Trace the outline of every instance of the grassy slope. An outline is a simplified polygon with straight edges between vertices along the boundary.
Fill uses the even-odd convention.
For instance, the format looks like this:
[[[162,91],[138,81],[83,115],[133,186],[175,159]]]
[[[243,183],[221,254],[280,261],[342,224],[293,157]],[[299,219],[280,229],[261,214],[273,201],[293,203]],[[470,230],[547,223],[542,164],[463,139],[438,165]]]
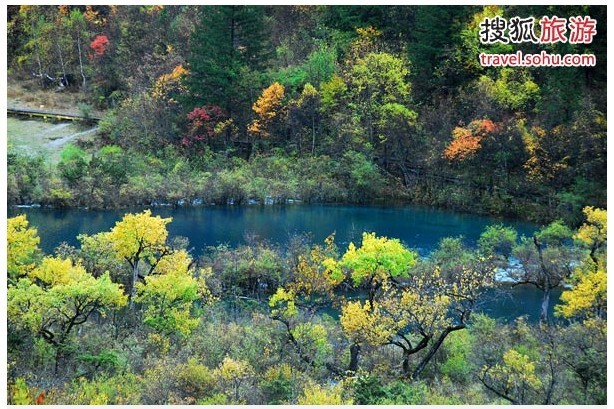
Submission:
[[[78,139],[90,137],[94,134],[94,127],[82,128],[79,124],[68,122],[52,122],[33,120],[25,120],[14,118],[7,118],[7,125],[8,147],[17,149],[23,152],[34,155],[39,154],[43,154],[50,163],[57,163],[59,160],[60,153],[66,144],[76,142]]]
[[[94,134],[92,126],[84,128],[80,124],[65,122],[52,122],[36,120],[25,120],[13,118],[7,118],[7,128],[8,146],[32,154],[42,154],[52,163],[56,163],[59,159],[59,154],[66,144],[75,143],[78,139],[91,138]],[[56,92],[52,89],[46,90],[40,89],[34,81],[22,81],[18,82],[9,80],[7,84],[7,106],[14,108],[47,109],[51,111],[77,115],[81,114],[79,105],[84,96],[77,92]],[[91,114],[100,115],[99,111]]]

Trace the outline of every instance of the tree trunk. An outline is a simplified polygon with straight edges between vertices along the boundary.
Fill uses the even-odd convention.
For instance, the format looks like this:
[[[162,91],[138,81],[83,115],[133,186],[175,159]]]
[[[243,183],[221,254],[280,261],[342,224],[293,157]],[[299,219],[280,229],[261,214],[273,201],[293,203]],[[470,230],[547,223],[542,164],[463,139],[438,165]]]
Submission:
[[[56,44],[57,48],[62,70],[62,78],[60,81],[60,86],[63,86],[64,82],[66,85],[65,84],[66,88],[69,85],[68,80],[66,73],[64,61],[60,44],[58,39],[58,41]]]
[[[349,369],[347,370],[355,373],[358,369],[359,356],[360,350],[361,348],[359,344],[355,343],[353,343],[350,347],[350,363],[348,368]]]
[[[138,281],[138,260],[136,260],[133,265],[132,280],[132,285],[129,297],[129,309],[132,310],[134,309],[134,299],[136,295],[136,285]]]
[[[446,328],[435,342],[431,347],[427,354],[422,360],[418,366],[415,370],[412,375],[412,379],[418,379],[420,375],[442,344],[445,339],[451,332],[463,329],[465,328],[465,324],[461,324],[456,326]]]
[[[402,370],[404,375],[408,375],[409,373],[409,365],[410,351],[404,348],[403,353]]]
[[[314,156],[315,148],[315,141],[316,137],[315,126],[315,114],[312,114],[312,146],[311,153],[312,157]]]
[[[36,34],[36,30],[34,20],[32,20],[32,31],[34,39],[35,46],[34,46],[37,64],[38,66],[38,76],[40,79],[40,83],[42,87],[44,84],[43,79],[43,75],[42,64],[39,49],[38,42],[38,38]]]
[[[541,244],[537,239],[537,237],[533,236],[533,241],[538,253],[539,262],[540,262],[541,273],[543,277],[543,283],[541,284],[542,288],[543,294],[542,302],[540,312],[540,322],[547,324],[548,320],[548,310],[550,297],[550,293],[552,288],[551,277],[543,258],[543,250]]]
[[[548,322],[548,311],[549,307],[550,295],[551,290],[549,286],[546,286],[543,291],[543,296],[541,306],[540,320],[543,324]]]
[[[56,350],[55,358],[55,362],[54,373],[57,376],[60,365],[60,362],[63,358],[63,354],[61,351],[61,346],[58,346]]]
[[[82,78],[82,88],[84,89],[86,85],[86,78],[84,72],[82,58],[81,40],[81,36],[79,34],[77,41],[78,50],[79,62],[80,71]]]

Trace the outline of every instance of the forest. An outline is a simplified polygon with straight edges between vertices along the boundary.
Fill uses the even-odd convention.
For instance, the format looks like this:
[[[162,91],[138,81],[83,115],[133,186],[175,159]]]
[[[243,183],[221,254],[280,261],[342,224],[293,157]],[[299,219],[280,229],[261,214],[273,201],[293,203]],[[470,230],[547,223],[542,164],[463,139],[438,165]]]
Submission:
[[[47,87],[47,94],[71,94],[84,117],[100,112],[98,138],[66,146],[58,163],[47,165],[44,157],[27,155],[8,147],[8,203],[99,208],[115,208],[156,203],[218,203],[297,199],[306,202],[410,202],[470,212],[524,218],[546,223],[559,218],[579,226],[585,205],[606,208],[606,7],[527,7],[338,6],[204,7],[192,6],[80,7],[8,6],[8,81],[22,83],[26,94]],[[491,16],[553,16],[589,16],[598,21],[597,33],[590,44],[482,44],[479,39],[480,21]],[[482,68],[478,57],[481,52],[593,53],[599,62],[593,67]],[[57,87],[59,77],[67,86]]]
[[[97,6],[7,6],[7,68],[8,104],[18,100],[54,111],[66,100],[84,128],[95,127],[95,132],[62,147],[56,156],[24,149],[8,134],[7,148],[7,205],[126,210],[111,229],[77,236],[77,245],[62,243],[51,252],[42,251],[38,229],[24,213],[7,219],[7,394],[9,404],[607,404],[606,6],[169,6]],[[417,205],[534,222],[539,228],[528,238],[502,222],[486,227],[473,247],[452,230],[426,258],[409,243],[366,230],[356,241],[340,243],[333,230],[323,242],[297,233],[281,245],[257,237],[237,246],[217,244],[196,255],[187,238],[169,234],[173,221],[151,212],[154,206],[286,206],[290,203]],[[482,43],[483,21],[535,17],[535,33],[543,37],[545,16],[572,19],[588,16],[598,24],[591,41],[533,41]],[[502,270],[515,286],[532,286],[542,294],[537,323],[520,316],[508,323],[480,312],[485,299],[510,290],[496,277]],[[480,64],[481,53],[513,54],[517,52],[594,55],[598,64],[584,67],[485,67]],[[562,290],[559,302],[553,302],[553,290]]]

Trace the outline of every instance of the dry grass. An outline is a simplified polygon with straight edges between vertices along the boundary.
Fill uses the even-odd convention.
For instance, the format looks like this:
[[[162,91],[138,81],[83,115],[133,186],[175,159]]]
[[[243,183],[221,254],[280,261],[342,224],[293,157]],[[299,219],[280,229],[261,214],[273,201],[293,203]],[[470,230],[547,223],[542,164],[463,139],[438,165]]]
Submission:
[[[10,78],[7,84],[7,105],[10,107],[26,109],[44,109],[55,112],[59,112],[76,115],[80,114],[79,104],[85,103],[86,99],[84,94],[79,91],[70,91],[66,90],[58,92],[53,88],[45,89],[41,89],[36,80],[19,81],[11,81]],[[92,111],[92,115],[100,115],[100,112]]]

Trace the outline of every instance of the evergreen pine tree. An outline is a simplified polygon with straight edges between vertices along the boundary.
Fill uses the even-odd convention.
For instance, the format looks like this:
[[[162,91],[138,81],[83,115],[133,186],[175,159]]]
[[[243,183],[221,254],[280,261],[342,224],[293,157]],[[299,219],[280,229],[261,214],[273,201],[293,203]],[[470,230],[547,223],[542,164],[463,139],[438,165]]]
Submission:
[[[266,38],[264,20],[264,8],[255,6],[221,6],[203,7],[201,20],[192,39],[191,54],[188,59],[188,66],[190,73],[186,79],[186,84],[190,94],[184,100],[187,109],[208,104],[219,105],[232,117],[239,110],[249,108],[251,101],[249,90],[244,89],[244,82],[242,78],[245,74],[259,69],[266,58]],[[259,84],[249,84],[254,87]],[[254,90],[256,97],[258,90]]]

